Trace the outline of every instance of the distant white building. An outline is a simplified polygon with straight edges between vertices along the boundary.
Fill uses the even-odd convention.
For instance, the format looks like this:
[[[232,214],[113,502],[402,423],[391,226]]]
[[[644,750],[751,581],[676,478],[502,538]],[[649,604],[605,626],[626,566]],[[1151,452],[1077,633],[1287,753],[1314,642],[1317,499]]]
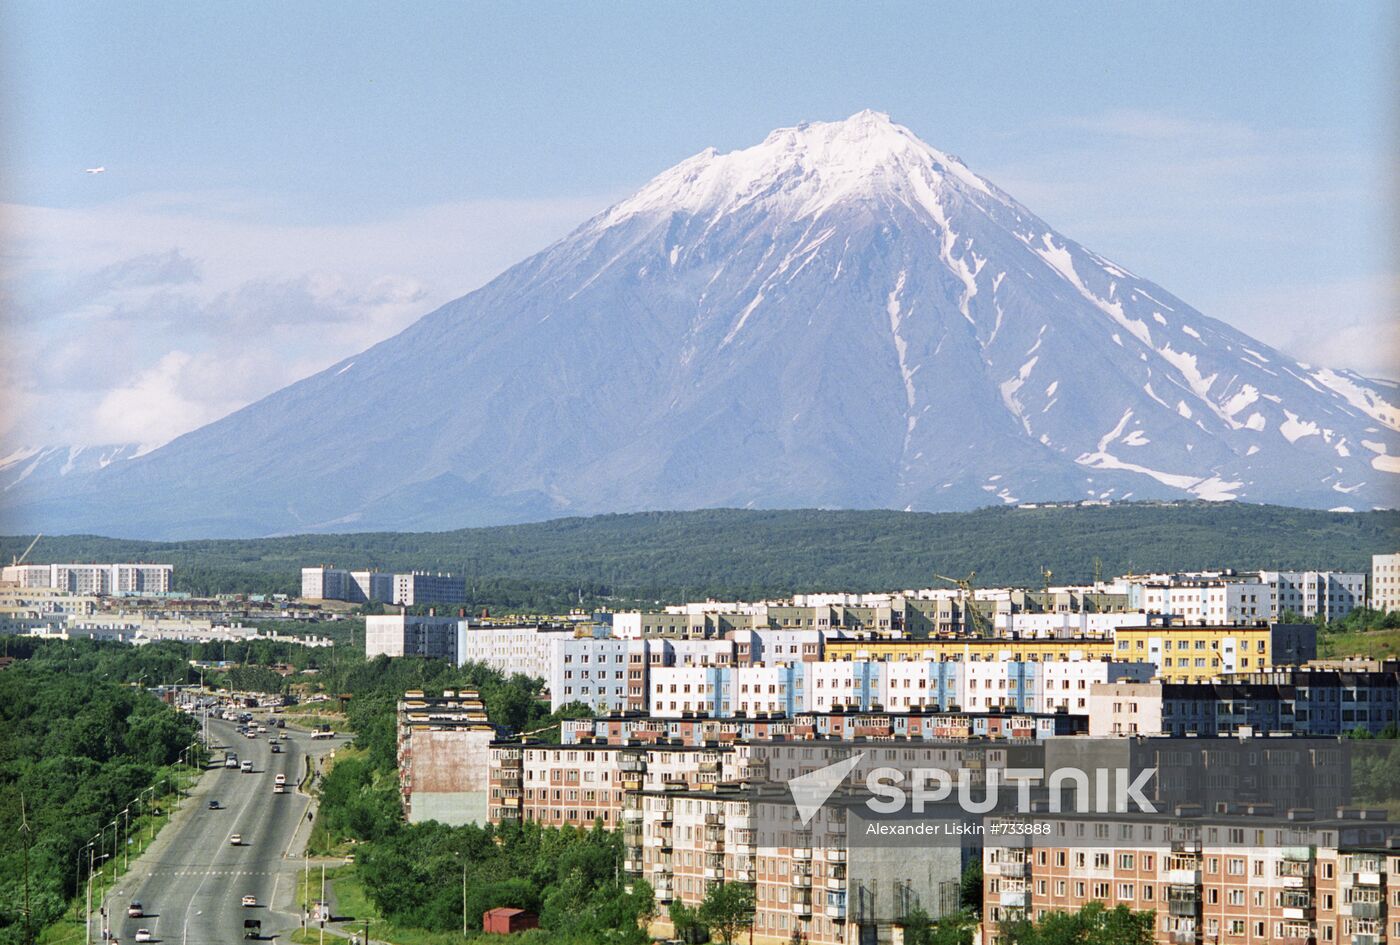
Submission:
[[[610,638],[579,637],[555,633],[550,641],[548,682],[551,699],[551,712],[567,704],[577,702],[584,703],[599,713],[628,709],[628,654],[630,641]]]
[[[1385,612],[1400,610],[1400,553],[1378,554],[1372,556],[1372,567],[1370,605],[1373,609]]]
[[[417,606],[458,605],[466,603],[465,583],[463,578],[448,573],[415,572],[394,574],[392,603],[404,606]]]
[[[457,664],[476,663],[488,666],[508,676],[517,674],[545,680],[550,679],[554,639],[573,639],[574,631],[570,629],[534,626],[481,626],[466,620],[457,621]]]
[[[309,600],[335,600],[356,603],[378,602],[389,603],[394,601],[394,575],[370,570],[351,571],[325,566],[302,568],[301,575],[301,598]]]
[[[1278,619],[1287,611],[1302,617],[1324,621],[1338,620],[1366,603],[1366,575],[1362,573],[1323,571],[1260,571],[1260,579],[1272,588],[1270,619]]]
[[[373,615],[366,617],[365,645],[367,659],[382,655],[392,657],[417,656],[457,660],[458,620],[454,618],[394,614],[390,615]]]
[[[52,588],[83,595],[165,595],[171,592],[173,580],[173,565],[137,563],[89,564],[68,563],[41,565],[28,564],[7,566],[0,570],[0,580],[29,588]]]

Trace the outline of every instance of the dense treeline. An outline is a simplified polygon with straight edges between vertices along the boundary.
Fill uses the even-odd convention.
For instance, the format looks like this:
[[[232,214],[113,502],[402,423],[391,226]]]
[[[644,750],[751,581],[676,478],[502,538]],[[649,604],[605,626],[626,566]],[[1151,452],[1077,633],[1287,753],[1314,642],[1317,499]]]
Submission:
[[[1371,553],[1393,549],[1400,530],[1400,511],[1337,513],[1232,503],[1127,504],[1090,508],[988,509],[966,513],[908,513],[889,511],[773,511],[715,510],[615,515],[433,533],[379,533],[295,536],[269,539],[144,542],[82,536],[44,537],[31,556],[31,561],[142,559],[174,563],[178,588],[199,593],[258,591],[298,592],[299,567],[313,562],[397,570],[413,568],[448,570],[465,575],[472,606],[514,610],[555,609],[577,603],[766,595],[821,589],[879,590],[929,585],[933,572],[960,576],[975,569],[980,583],[1038,586],[1043,566],[1052,570],[1057,581],[1089,580],[1097,557],[1106,575],[1125,571],[1195,567],[1369,569]],[[29,536],[0,537],[0,559],[23,551]]]
[[[68,899],[76,892],[78,857],[91,837],[157,779],[163,766],[173,764],[195,735],[195,723],[141,690],[120,684],[116,664],[85,654],[68,654],[69,658],[20,661],[0,673],[0,823],[6,826],[0,833],[0,944],[21,942],[25,871],[21,815],[29,828],[29,895],[34,929],[41,928],[60,916]],[[104,665],[110,667],[106,673],[93,671]]]
[[[539,915],[542,932],[530,937],[557,945],[595,945],[602,942],[636,945],[649,941],[638,922],[655,909],[650,885],[638,881],[629,891],[620,880],[621,837],[596,825],[590,829],[540,827],[536,824],[448,827],[434,822],[407,826],[391,836],[361,848],[356,868],[375,907],[395,924],[444,932],[462,928],[465,919],[466,927],[479,935],[484,911],[503,906],[526,909]],[[467,892],[465,905],[462,892],[464,874]]]

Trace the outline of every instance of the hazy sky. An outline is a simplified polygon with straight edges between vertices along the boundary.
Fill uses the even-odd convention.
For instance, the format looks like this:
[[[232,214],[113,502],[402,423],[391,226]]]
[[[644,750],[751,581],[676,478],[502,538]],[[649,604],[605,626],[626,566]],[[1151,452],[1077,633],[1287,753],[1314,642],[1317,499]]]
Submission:
[[[21,444],[162,442],[375,342],[546,244],[675,162],[710,145],[726,150],[757,143],[773,128],[876,108],[989,177],[1064,233],[1269,343],[1308,361],[1400,377],[1400,273],[1395,254],[1396,28],[1395,4],[580,4],[64,4],[11,2],[0,14],[0,458]]]

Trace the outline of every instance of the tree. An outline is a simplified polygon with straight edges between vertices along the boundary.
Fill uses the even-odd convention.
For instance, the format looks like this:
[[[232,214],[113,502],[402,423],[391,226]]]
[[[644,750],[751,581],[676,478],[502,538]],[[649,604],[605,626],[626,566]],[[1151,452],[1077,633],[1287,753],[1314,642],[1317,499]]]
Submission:
[[[719,936],[724,945],[733,945],[740,933],[751,926],[755,915],[755,893],[753,887],[743,883],[723,883],[712,888],[699,906],[698,917],[702,923]]]
[[[960,903],[963,908],[971,911],[980,918],[982,914],[983,900],[983,885],[984,879],[982,861],[980,856],[974,855],[968,862],[964,869],[960,879]]]
[[[1122,905],[1109,910],[1101,902],[1092,902],[1075,913],[1059,911],[1046,914],[1037,923],[1024,919],[1001,923],[1005,941],[1009,945],[1153,945],[1155,912],[1135,912]]]
[[[903,922],[905,945],[972,945],[978,921],[977,915],[966,909],[934,921],[921,906],[915,906],[907,914]]]
[[[708,937],[708,931],[700,920],[698,909],[687,905],[681,899],[673,899],[669,905],[668,916],[674,930],[675,937],[687,943],[695,943],[705,941]]]

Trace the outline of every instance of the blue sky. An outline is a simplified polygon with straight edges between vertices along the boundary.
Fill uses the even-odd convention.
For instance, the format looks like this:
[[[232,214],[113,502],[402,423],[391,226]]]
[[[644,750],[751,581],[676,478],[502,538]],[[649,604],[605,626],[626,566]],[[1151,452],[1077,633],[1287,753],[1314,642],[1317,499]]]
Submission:
[[[436,305],[469,290],[682,158],[711,145],[724,150],[754,144],[776,127],[876,108],[965,161],[1067,234],[1216,315],[1306,360],[1398,376],[1395,172],[1397,18],[1392,4],[513,4],[95,4],[9,3],[0,15],[0,232],[7,355],[0,355],[0,388],[16,409],[0,421],[0,445],[113,441],[161,442],[391,334]]]

